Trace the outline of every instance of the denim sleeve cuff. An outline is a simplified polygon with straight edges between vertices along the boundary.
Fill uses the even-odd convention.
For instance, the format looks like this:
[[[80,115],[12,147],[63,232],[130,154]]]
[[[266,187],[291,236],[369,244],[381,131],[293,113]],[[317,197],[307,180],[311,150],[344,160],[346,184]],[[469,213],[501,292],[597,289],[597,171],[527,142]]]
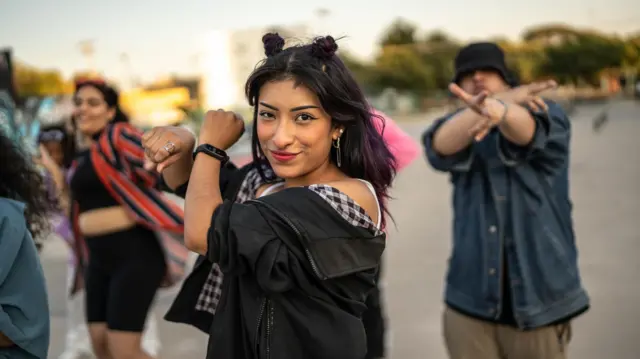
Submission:
[[[422,141],[425,149],[427,159],[434,169],[445,172],[465,172],[470,170],[473,159],[472,145],[461,151],[453,155],[445,156],[438,154],[433,147],[433,137],[438,128],[448,120],[448,118],[443,118],[436,121],[423,135]]]
[[[524,146],[518,145],[511,142],[501,135],[497,136],[499,157],[506,166],[515,166],[522,162],[527,161],[535,151],[542,150],[545,148],[549,136],[550,126],[550,122],[549,113],[546,111],[535,111],[528,109],[535,122],[535,130],[533,138],[529,144]]]

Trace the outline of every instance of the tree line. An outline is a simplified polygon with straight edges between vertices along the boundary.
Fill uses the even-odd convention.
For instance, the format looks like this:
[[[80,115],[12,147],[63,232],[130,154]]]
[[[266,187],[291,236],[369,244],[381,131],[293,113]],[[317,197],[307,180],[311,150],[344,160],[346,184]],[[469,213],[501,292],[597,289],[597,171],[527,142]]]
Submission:
[[[486,40],[498,43],[505,50],[507,62],[510,68],[523,83],[546,78],[552,78],[563,84],[570,84],[578,86],[599,86],[602,75],[621,76],[631,78],[640,76],[640,32],[634,35],[625,37],[588,30],[579,29],[564,25],[547,24],[533,27],[524,31],[518,42],[500,38]],[[347,54],[341,54],[344,60],[370,94],[375,94],[389,88],[413,93],[419,96],[428,96],[445,91],[454,74],[454,59],[457,52],[465,43],[457,40],[445,32],[439,30],[430,32],[420,36],[416,25],[398,18],[383,33],[379,41],[379,51],[373,60],[368,62],[360,61]]]
[[[563,84],[598,86],[602,75],[640,77],[640,33],[625,37],[588,30],[579,29],[564,25],[547,24],[527,29],[517,42],[504,39],[487,39],[499,44],[505,51],[509,66],[522,83],[544,78],[552,78]],[[409,92],[421,97],[443,93],[453,76],[453,62],[455,55],[464,44],[443,31],[437,30],[420,35],[416,25],[398,18],[383,33],[379,41],[379,51],[372,61],[360,61],[346,53],[340,55],[369,94],[377,94],[388,88]],[[70,93],[73,89],[73,80],[67,81],[57,70],[43,70],[17,62],[14,77],[19,97],[44,96]]]

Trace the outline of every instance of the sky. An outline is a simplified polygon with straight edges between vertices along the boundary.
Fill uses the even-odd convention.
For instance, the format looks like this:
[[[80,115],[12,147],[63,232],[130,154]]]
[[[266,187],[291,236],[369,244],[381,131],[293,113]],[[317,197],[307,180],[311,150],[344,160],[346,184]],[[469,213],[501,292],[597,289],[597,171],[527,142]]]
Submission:
[[[16,59],[38,67],[59,69],[66,76],[87,67],[87,62],[81,54],[77,43],[83,40],[94,40],[95,66],[109,77],[125,76],[126,71],[133,72],[146,82],[168,73],[196,73],[198,64],[197,57],[203,52],[204,34],[213,29],[240,29],[282,24],[305,24],[319,32],[347,36],[338,44],[363,59],[372,57],[376,50],[376,43],[384,29],[396,18],[400,17],[416,24],[422,33],[440,28],[461,40],[485,39],[496,35],[515,39],[530,25],[561,22],[580,27],[593,27],[606,32],[628,33],[640,30],[640,1],[634,0],[487,0],[481,1],[459,0],[430,1],[410,0],[375,1],[367,0],[324,0],[320,2],[297,0],[237,0],[227,1],[205,0],[107,0],[101,1],[61,0],[0,0],[0,47],[11,47]],[[329,15],[322,19],[316,15],[319,8],[329,9]],[[122,54],[126,54],[129,64],[125,67]]]

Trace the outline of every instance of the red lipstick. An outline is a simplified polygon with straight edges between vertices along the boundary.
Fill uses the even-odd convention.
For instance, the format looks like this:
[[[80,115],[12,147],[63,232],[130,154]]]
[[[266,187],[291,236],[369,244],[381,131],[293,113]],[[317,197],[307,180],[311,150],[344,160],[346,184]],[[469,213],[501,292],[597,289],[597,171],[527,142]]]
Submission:
[[[293,153],[291,153],[283,151],[270,151],[274,159],[280,162],[287,162],[292,160],[299,154]]]

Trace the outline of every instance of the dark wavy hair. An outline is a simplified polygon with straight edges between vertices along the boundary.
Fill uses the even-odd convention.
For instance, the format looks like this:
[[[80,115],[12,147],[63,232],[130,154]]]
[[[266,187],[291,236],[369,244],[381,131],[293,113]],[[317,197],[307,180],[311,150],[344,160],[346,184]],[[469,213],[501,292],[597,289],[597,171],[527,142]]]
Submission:
[[[85,81],[80,81],[76,82],[75,87],[75,95],[81,88],[88,87],[92,87],[98,90],[102,95],[105,102],[109,108],[115,109],[115,115],[111,122],[129,122],[129,117],[124,113],[119,105],[119,92],[113,87],[107,84],[101,80],[87,80]]]
[[[0,197],[8,198],[25,203],[25,216],[29,230],[40,249],[39,241],[43,239],[45,233],[49,228],[48,215],[57,209],[55,203],[51,202],[49,196],[44,179],[26,152],[7,136],[4,132],[0,131],[0,173]]]
[[[257,135],[257,107],[261,88],[268,82],[292,79],[308,88],[317,95],[323,108],[331,117],[334,126],[345,126],[341,139],[341,165],[339,169],[349,177],[363,179],[371,183],[375,189],[383,213],[388,213],[386,203],[389,197],[388,190],[395,176],[395,159],[383,140],[381,133],[377,130],[372,118],[378,115],[373,114],[363,92],[351,73],[336,53],[338,47],[333,37],[329,36],[315,38],[312,43],[284,48],[285,40],[276,33],[270,33],[263,36],[266,59],[259,63],[246,82],[245,93],[250,105],[254,107],[254,122],[252,136],[252,154],[254,162],[269,165],[260,147]],[[330,157],[331,161],[335,161],[337,155],[336,150],[332,145]],[[384,227],[385,221],[384,215],[381,220]]]
[[[59,142],[63,150],[64,157],[62,166],[65,168],[69,168],[73,162],[76,152],[76,142],[75,135],[69,132],[64,124],[59,124],[57,125],[49,125],[41,128],[38,140],[39,143],[50,141],[54,141]],[[60,139],[54,138],[49,134],[59,134],[61,135]]]

